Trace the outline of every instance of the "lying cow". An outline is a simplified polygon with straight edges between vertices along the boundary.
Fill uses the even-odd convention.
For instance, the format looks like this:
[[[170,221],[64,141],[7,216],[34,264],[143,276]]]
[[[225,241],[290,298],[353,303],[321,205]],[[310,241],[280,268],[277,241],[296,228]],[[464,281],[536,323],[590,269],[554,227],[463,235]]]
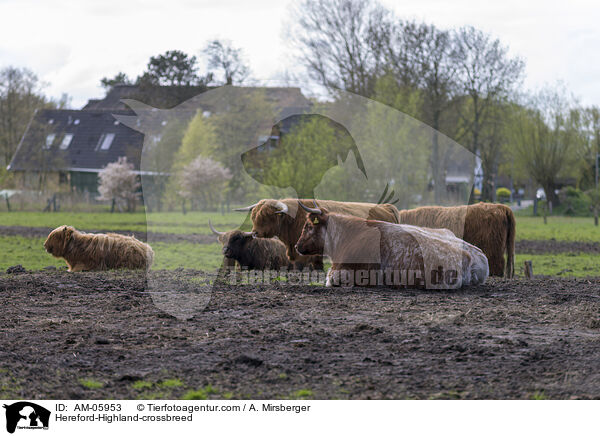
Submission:
[[[278,237],[285,245],[287,249],[287,256],[298,270],[308,265],[315,269],[323,270],[323,261],[321,255],[311,256],[299,256],[294,248],[301,234],[306,218],[306,213],[297,207],[298,199],[286,199],[280,200],[264,199],[253,205],[237,210],[242,211],[250,211],[253,224],[252,234],[260,238],[267,238]],[[320,204],[332,212],[363,218],[398,223],[398,211],[392,204],[382,204],[332,201],[326,200],[320,200]],[[306,205],[311,205],[314,200],[299,200]]]
[[[456,237],[451,231],[444,229],[428,229],[409,225],[395,224],[332,213],[321,207],[310,208],[301,203],[299,204],[308,214],[301,235],[296,246],[297,251],[304,255],[323,253],[331,258],[332,266],[327,275],[327,286],[337,285],[384,286],[399,288],[410,287],[434,289],[458,288],[464,286],[484,283],[489,273],[487,258],[480,249]]]
[[[153,261],[154,253],[149,245],[133,237],[113,233],[103,234],[94,234],[81,232],[70,226],[63,225],[57,228],[50,233],[44,244],[46,251],[55,257],[62,258],[66,261],[69,271],[73,272],[118,269],[149,269]]]
[[[512,210],[506,206],[501,204],[480,203],[467,206],[445,207],[427,206],[409,210],[399,210],[399,223],[432,228],[443,228],[451,230],[455,235],[480,248],[488,258],[490,271],[490,275],[512,278],[514,274],[514,259],[515,219]],[[505,251],[507,255],[506,272],[504,257]]]
[[[217,231],[209,220],[209,226],[212,232],[218,236],[218,240],[223,246],[222,250],[225,258],[225,266],[231,267],[235,266],[235,260],[239,263],[242,268],[262,270],[278,270],[282,268],[288,267],[290,263],[286,255],[286,248],[284,244],[277,239],[266,239],[254,238],[252,232],[245,232],[238,230],[223,232]]]

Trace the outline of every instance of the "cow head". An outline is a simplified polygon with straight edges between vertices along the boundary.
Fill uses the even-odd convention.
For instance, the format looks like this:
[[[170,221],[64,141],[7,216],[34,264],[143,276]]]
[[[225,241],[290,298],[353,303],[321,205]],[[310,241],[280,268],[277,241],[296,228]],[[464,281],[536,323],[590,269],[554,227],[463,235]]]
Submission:
[[[209,226],[214,234],[218,236],[218,240],[222,245],[222,252],[225,257],[237,260],[241,259],[241,254],[244,252],[246,244],[252,240],[253,236],[252,232],[244,232],[239,230],[235,230],[227,232],[220,232],[215,229],[209,220]]]
[[[267,199],[248,207],[235,210],[242,211],[246,211],[251,210],[251,217],[253,224],[252,232],[255,237],[267,238],[271,238],[275,236],[280,236],[281,227],[286,215],[290,212],[288,207],[283,201]]]
[[[329,213],[326,209],[318,208],[315,201],[315,208],[310,208],[305,206],[300,202],[298,202],[299,206],[307,212],[306,220],[300,237],[295,247],[297,252],[302,255],[315,255],[322,254],[324,250],[325,240],[325,235],[328,223]]]
[[[75,229],[70,226],[64,225],[57,228],[51,232],[44,243],[44,247],[48,253],[56,257],[61,257],[66,253],[68,244],[72,238]]]

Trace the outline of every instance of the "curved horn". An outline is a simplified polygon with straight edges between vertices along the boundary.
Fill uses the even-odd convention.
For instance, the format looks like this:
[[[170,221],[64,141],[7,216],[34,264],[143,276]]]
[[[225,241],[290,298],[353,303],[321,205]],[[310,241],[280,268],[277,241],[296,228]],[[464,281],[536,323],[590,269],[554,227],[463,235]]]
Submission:
[[[226,232],[220,232],[215,229],[212,224],[210,220],[208,222],[211,230],[214,234],[220,236],[224,234]]]
[[[255,203],[255,204],[242,208],[233,209],[236,211],[244,212],[245,211],[250,211],[260,203]]]
[[[314,203],[316,207],[314,208],[310,208],[306,206],[299,200],[298,201],[299,206],[307,212],[310,213],[312,213],[320,215],[322,214],[322,212],[317,206],[316,201],[313,200]]]
[[[280,214],[283,213],[288,213],[288,206],[284,203],[280,201],[277,201],[276,205],[280,210],[274,213]]]

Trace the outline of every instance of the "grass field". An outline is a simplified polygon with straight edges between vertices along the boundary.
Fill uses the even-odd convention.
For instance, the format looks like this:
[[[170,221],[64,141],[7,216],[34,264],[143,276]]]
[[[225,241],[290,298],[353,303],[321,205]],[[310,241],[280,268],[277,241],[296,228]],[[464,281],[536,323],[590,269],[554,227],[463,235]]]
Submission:
[[[94,213],[74,213],[2,212],[0,216],[0,226],[46,227],[53,228],[65,224],[70,224],[81,230],[124,230],[179,234],[211,234],[207,224],[210,219],[219,230],[228,230],[239,227],[244,221],[247,215],[243,213],[233,213],[222,215],[218,213],[192,212],[184,215],[180,213],[152,213],[147,216],[143,213],[126,214]],[[545,226],[541,217],[529,217],[517,216],[517,240],[542,240],[600,242],[600,227],[593,226],[593,218],[549,217]],[[154,268],[159,269],[190,268],[212,270],[219,266],[222,258],[220,244],[195,244],[187,242],[166,243],[158,242],[152,244],[156,254]],[[535,274],[574,276],[598,276],[600,261],[597,255],[586,253],[571,253],[524,255],[517,253],[516,260],[516,270],[517,274],[522,270],[523,260],[532,260]],[[38,270],[47,266],[63,266],[64,262],[54,258],[43,251],[43,238],[29,238],[21,236],[0,236],[0,271],[10,266],[20,264],[30,270]]]

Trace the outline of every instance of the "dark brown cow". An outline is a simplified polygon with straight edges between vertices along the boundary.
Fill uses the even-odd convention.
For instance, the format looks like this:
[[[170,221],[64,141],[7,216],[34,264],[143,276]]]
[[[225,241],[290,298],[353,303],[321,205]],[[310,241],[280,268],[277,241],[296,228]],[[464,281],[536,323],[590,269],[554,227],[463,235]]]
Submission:
[[[429,206],[408,210],[399,210],[399,223],[432,228],[443,228],[451,230],[456,236],[480,248],[488,258],[489,263],[490,275],[512,278],[514,274],[514,245],[516,225],[514,215],[511,209],[505,205],[485,203],[480,203],[467,206],[445,207]],[[506,270],[504,256],[505,251],[507,255]]]
[[[307,255],[322,253],[331,259],[332,266],[327,275],[327,285],[364,286],[412,287],[434,289],[458,288],[464,286],[484,283],[489,273],[487,258],[480,249],[458,238],[450,230],[423,228],[410,225],[398,224],[367,220],[350,216],[332,213],[321,207],[309,208],[301,204],[308,212],[301,236],[296,245],[297,252]],[[350,278],[349,282],[343,283],[342,275]]]
[[[254,205],[238,210],[243,211],[252,210],[253,233],[260,238],[271,238],[276,236],[287,246],[287,255],[297,269],[301,269],[309,264],[312,268],[323,270],[322,256],[300,256],[294,248],[301,234],[307,214],[297,206],[298,199],[285,199],[281,200],[263,199]],[[319,200],[319,205],[326,208],[332,212],[368,219],[398,223],[397,209],[392,204],[382,204],[332,201],[328,200]],[[304,205],[309,206],[313,204],[314,200],[304,199],[300,200]]]
[[[223,246],[223,254],[225,258],[225,266],[231,267],[235,266],[236,260],[241,266],[250,270],[278,270],[282,268],[288,267],[290,263],[286,255],[286,248],[284,244],[277,239],[266,239],[254,238],[251,232],[244,232],[239,230],[235,230],[227,232],[220,232],[215,229],[209,221],[209,226],[220,242]]]

